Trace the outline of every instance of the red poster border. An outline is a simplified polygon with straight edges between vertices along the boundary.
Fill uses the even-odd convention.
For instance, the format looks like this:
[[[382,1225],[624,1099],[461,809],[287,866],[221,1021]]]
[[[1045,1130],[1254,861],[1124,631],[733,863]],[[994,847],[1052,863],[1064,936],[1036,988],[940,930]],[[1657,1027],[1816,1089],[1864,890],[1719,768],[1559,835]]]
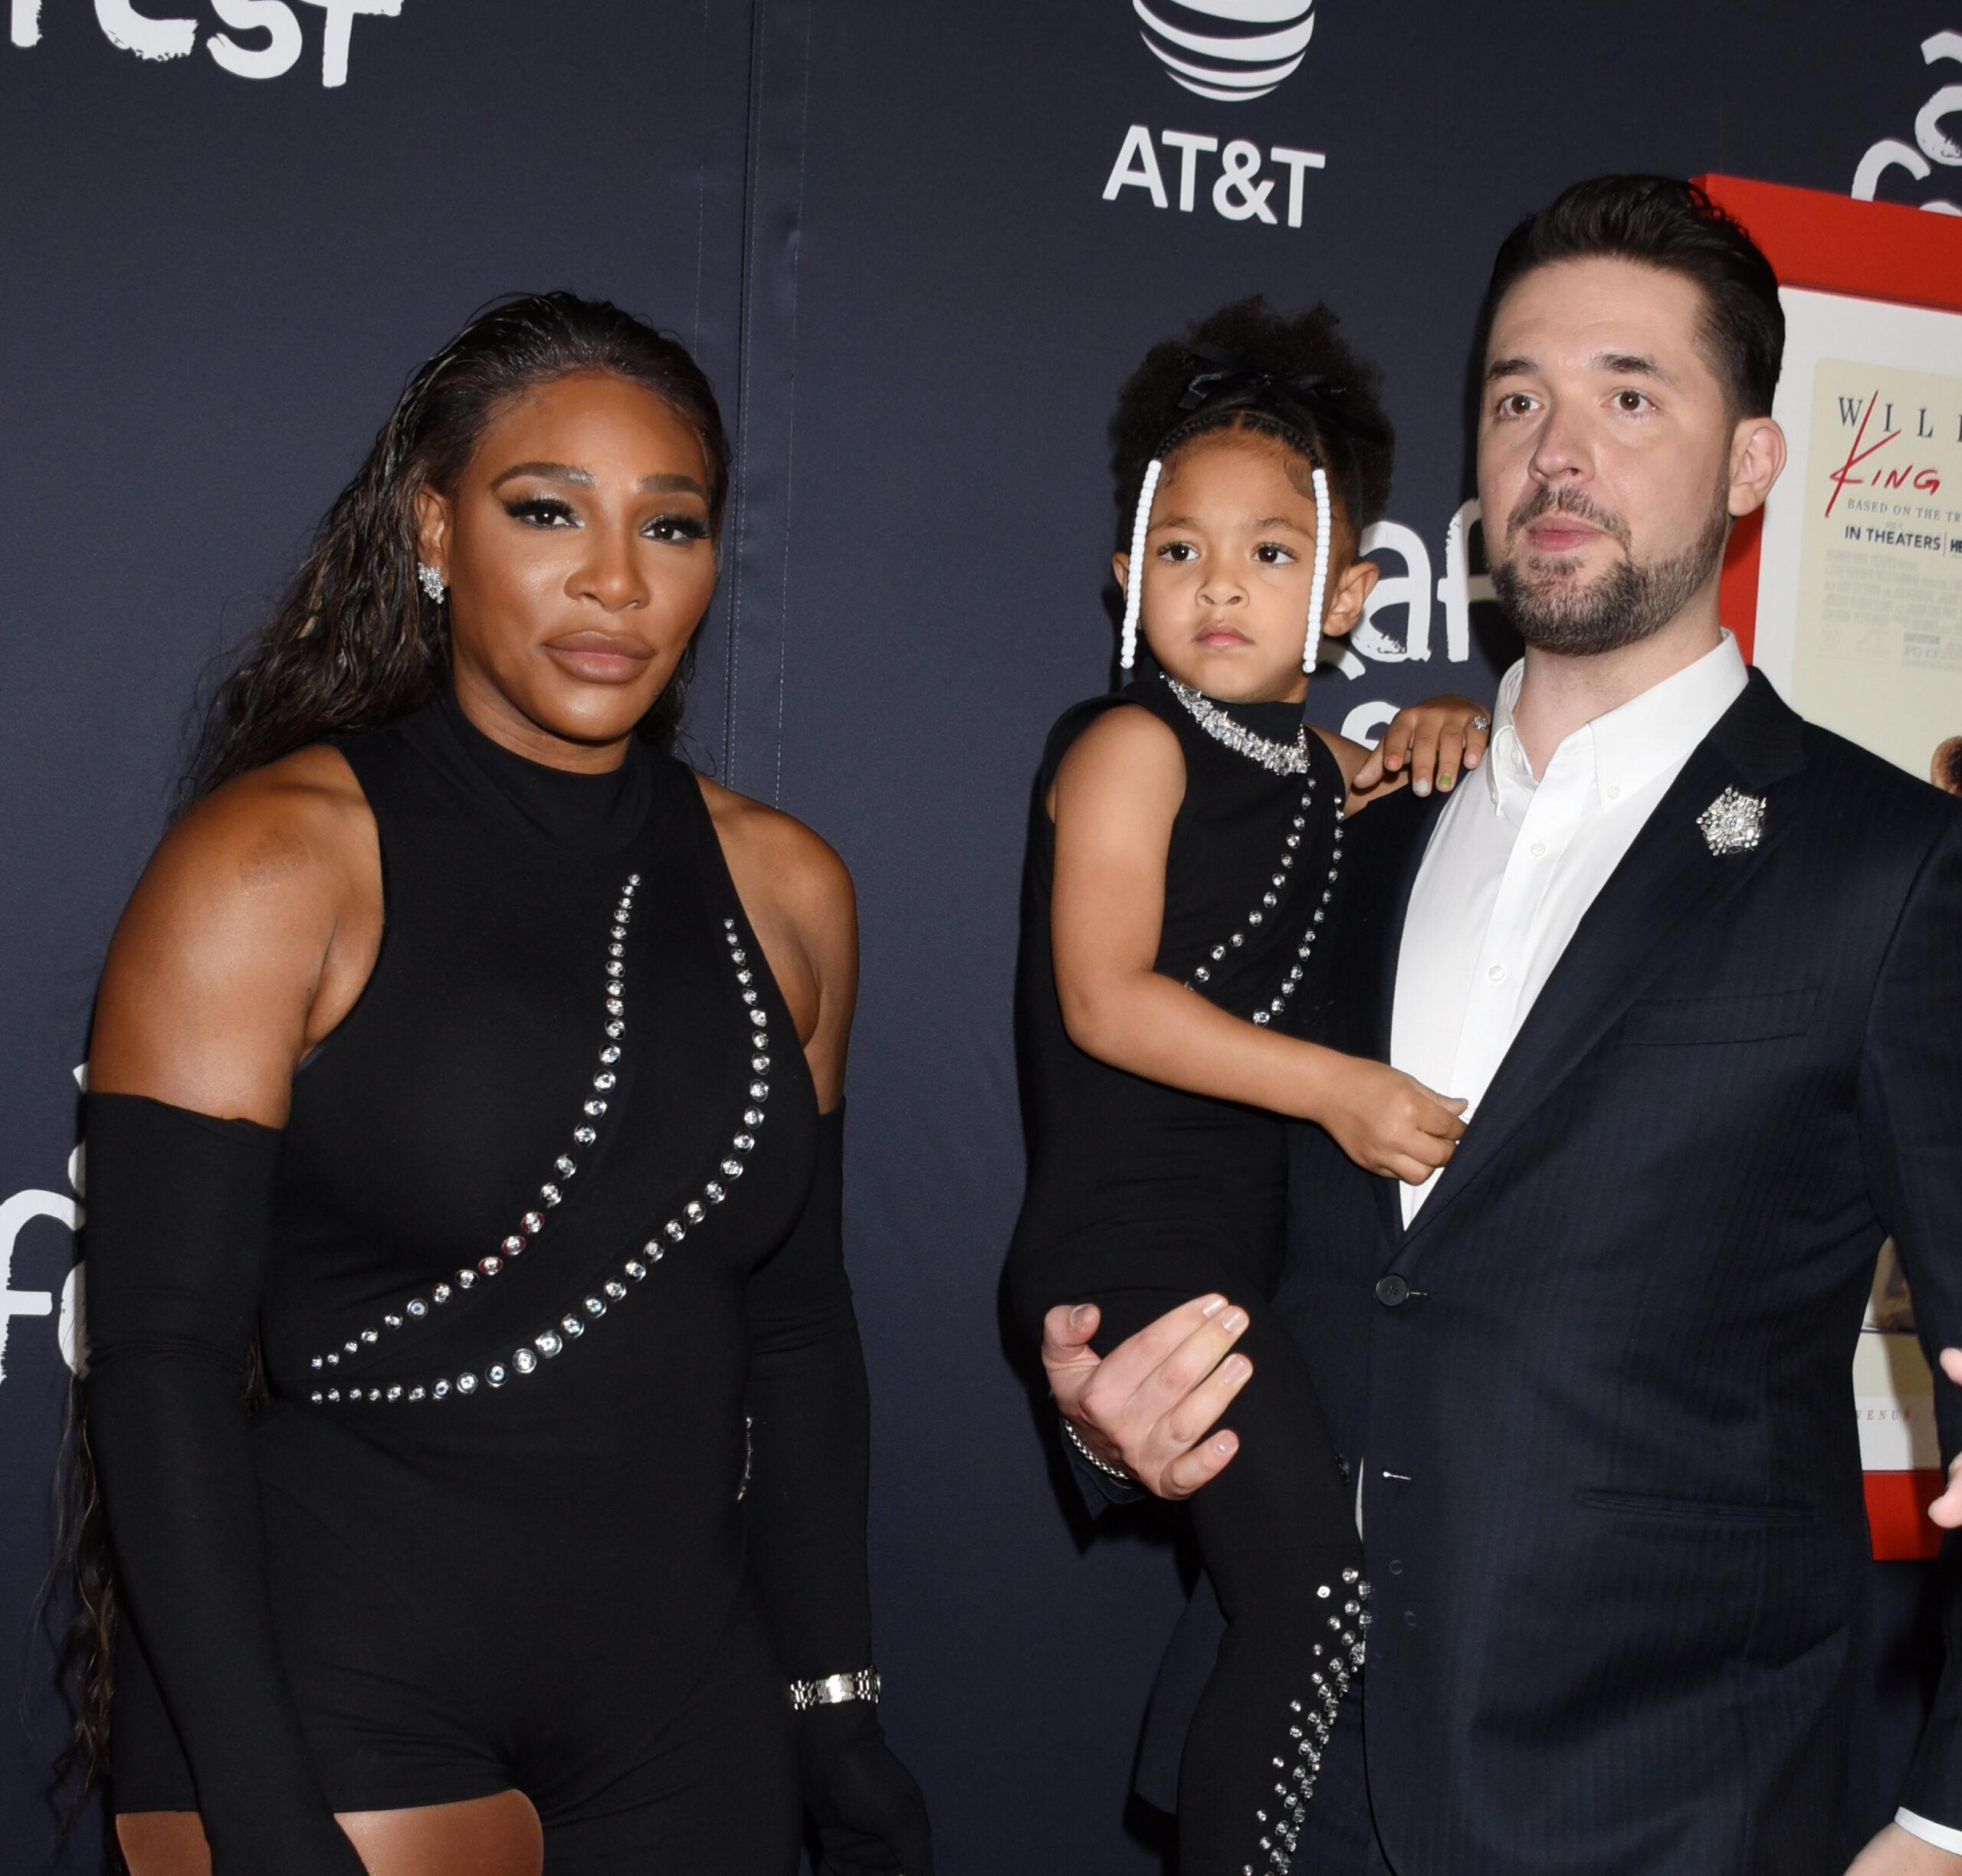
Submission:
[[[1861,298],[1962,313],[1962,219],[1908,208],[1718,175],[1696,179],[1711,198],[1745,227],[1769,259],[1781,285],[1841,294]],[[1875,1557],[1888,1561],[1933,1558],[1939,1551],[1942,1533],[1928,1520],[1926,1509],[1941,1489],[1940,1470],[1865,1473],[1865,1498]],[[1754,650],[1761,544],[1762,510],[1733,530],[1721,581],[1719,610],[1748,658]]]
[[[1743,225],[1768,257],[1781,285],[1843,294],[1853,297],[1962,313],[1962,218],[1721,175],[1695,179],[1714,201]],[[1748,658],[1753,651],[1760,553],[1762,510],[1734,528],[1726,556],[1720,596],[1720,612]]]

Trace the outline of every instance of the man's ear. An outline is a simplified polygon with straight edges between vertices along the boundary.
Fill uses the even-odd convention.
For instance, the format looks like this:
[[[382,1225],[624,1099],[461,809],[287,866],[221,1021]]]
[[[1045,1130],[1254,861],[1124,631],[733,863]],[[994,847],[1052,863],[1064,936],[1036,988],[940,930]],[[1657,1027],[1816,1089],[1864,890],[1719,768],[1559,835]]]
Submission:
[[[1787,455],[1786,441],[1780,425],[1767,415],[1741,420],[1735,427],[1731,441],[1727,498],[1728,511],[1734,519],[1747,516],[1761,507],[1784,467]]]
[[[413,498],[418,535],[417,555],[422,563],[434,569],[448,584],[448,553],[453,512],[450,500],[425,483],[418,488]]]
[[[1351,562],[1337,579],[1326,607],[1323,635],[1341,638],[1350,634],[1361,621],[1366,602],[1380,577],[1380,567],[1372,559],[1359,559]]]
[[[1114,576],[1120,591],[1128,595],[1129,554],[1120,552],[1114,554],[1111,564]]]

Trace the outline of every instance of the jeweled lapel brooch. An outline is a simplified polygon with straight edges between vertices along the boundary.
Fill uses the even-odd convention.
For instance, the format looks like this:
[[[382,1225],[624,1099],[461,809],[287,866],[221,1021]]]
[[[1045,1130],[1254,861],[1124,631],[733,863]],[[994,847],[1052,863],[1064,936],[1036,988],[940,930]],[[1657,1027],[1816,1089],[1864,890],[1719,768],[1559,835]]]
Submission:
[[[1755,850],[1761,841],[1765,822],[1766,802],[1764,798],[1747,795],[1733,788],[1726,788],[1697,819],[1712,854],[1720,857]]]

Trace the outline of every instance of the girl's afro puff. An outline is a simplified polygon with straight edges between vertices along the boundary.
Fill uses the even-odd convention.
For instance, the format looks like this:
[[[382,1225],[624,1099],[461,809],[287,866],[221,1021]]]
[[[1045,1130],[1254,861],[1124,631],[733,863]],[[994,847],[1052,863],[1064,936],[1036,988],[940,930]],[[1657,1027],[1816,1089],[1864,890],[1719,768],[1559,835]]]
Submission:
[[[1111,429],[1120,549],[1128,549],[1130,525],[1147,464],[1175,433],[1181,443],[1205,431],[1232,427],[1278,435],[1298,445],[1304,437],[1328,474],[1334,503],[1357,536],[1383,516],[1389,493],[1394,451],[1393,431],[1380,402],[1380,374],[1339,335],[1337,316],[1320,303],[1292,319],[1271,312],[1263,295],[1255,295],[1226,305],[1191,327],[1183,339],[1168,339],[1154,346],[1123,385]],[[1279,381],[1320,379],[1341,389],[1321,402],[1327,414],[1314,417],[1314,401],[1272,395],[1219,399],[1217,408],[1181,407],[1195,376],[1215,368],[1191,349],[1195,345],[1232,355],[1251,370]]]

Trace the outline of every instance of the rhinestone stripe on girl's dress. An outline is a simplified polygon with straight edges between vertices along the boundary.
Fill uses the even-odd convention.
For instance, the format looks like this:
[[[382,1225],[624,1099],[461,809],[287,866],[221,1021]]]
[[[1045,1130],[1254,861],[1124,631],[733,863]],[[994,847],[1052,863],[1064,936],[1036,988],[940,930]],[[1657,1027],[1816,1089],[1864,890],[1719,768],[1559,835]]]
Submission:
[[[1242,928],[1210,949],[1209,959],[1216,963],[1246,943],[1250,930],[1258,927],[1278,906],[1278,896],[1293,871],[1315,798],[1318,779],[1311,773],[1293,818],[1284,848],[1259,904],[1246,913]],[[1277,991],[1265,1007],[1253,1011],[1252,1021],[1265,1027],[1284,1011],[1303,976],[1334,895],[1340,869],[1344,831],[1338,805],[1330,860],[1320,897],[1296,950],[1295,961],[1289,966]],[[1197,966],[1186,981],[1188,987],[1201,988],[1210,980],[1211,963]]]
[[[546,1213],[563,1202],[564,1183],[578,1172],[580,1154],[597,1143],[598,1123],[609,1110],[609,1094],[615,1084],[625,1029],[625,950],[628,927],[641,875],[629,874],[611,918],[606,953],[604,1039],[579,1124],[573,1130],[572,1148],[553,1162],[552,1177],[540,1186],[534,1206],[523,1214],[518,1228],[505,1237],[495,1251],[385,1313],[379,1325],[365,1327],[339,1350],[310,1357],[308,1367],[317,1373],[337,1369],[345,1356],[356,1356],[413,1322],[420,1322],[481,1281],[496,1278],[509,1261],[523,1254],[530,1240],[544,1229]],[[318,1390],[311,1396],[317,1402],[336,1396]]]
[[[1371,1614],[1366,1606],[1371,1589],[1357,1569],[1344,1569],[1340,1592],[1327,1583],[1317,1586],[1316,1596],[1325,1602],[1342,1595],[1342,1612],[1325,1618],[1334,1638],[1330,1644],[1315,1643],[1312,1655],[1322,1665],[1311,1671],[1312,1704],[1290,1701],[1288,1736],[1295,1747],[1292,1764],[1283,1754],[1274,1756],[1271,1768],[1281,1774],[1272,1786],[1275,1815],[1271,1817],[1264,1805],[1255,1811],[1261,1862],[1243,1862],[1241,1876],[1262,1876],[1264,1871],[1279,1875],[1293,1868],[1298,1838],[1340,1704],[1364,1663]]]
[[[769,1015],[762,1005],[753,971],[733,918],[723,919],[723,939],[745,1010],[751,1075],[741,1121],[715,1172],[638,1251],[626,1258],[609,1276],[553,1323],[510,1351],[475,1368],[422,1382],[382,1384],[314,1391],[315,1402],[414,1402],[474,1396],[483,1389],[499,1389],[513,1378],[529,1376],[558,1356],[630,1295],[671,1245],[680,1244],[730,1196],[731,1188],[741,1179],[765,1120],[769,1093]]]

